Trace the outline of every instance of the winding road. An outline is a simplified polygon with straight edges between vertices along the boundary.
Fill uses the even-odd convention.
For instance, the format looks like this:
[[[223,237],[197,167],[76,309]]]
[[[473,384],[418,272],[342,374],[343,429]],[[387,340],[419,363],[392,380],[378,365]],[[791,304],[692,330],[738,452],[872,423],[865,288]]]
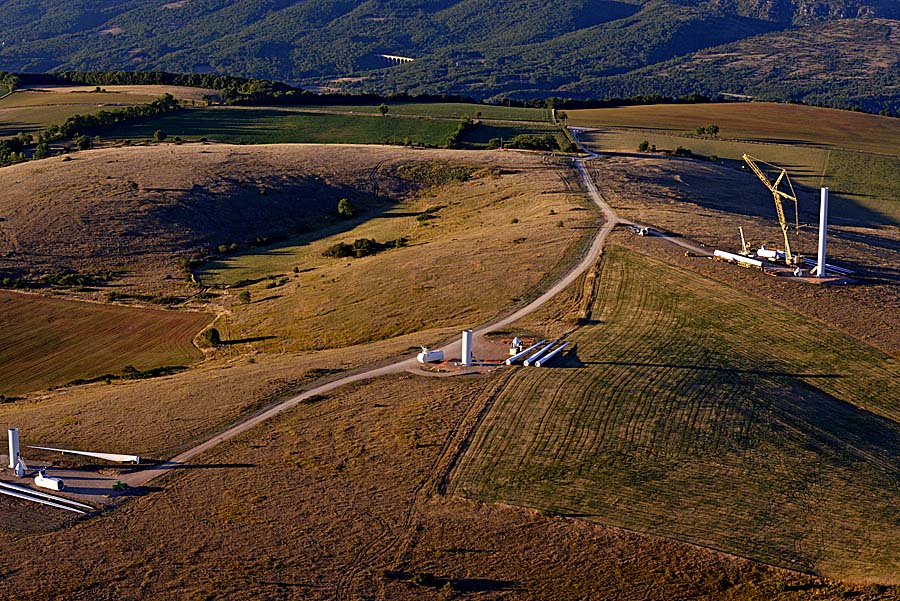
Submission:
[[[163,463],[125,475],[120,480],[132,487],[143,486],[175,469],[216,446],[243,433],[276,416],[295,407],[311,397],[324,394],[351,383],[402,372],[417,366],[416,360],[411,358],[394,362],[387,365],[365,369],[317,386],[281,402],[228,428],[219,434]],[[597,231],[589,250],[583,259],[563,277],[533,301],[501,319],[489,322],[474,330],[474,336],[480,336],[504,328],[538,309],[571,284],[595,263],[609,234],[617,225],[631,223],[622,220],[602,198],[586,167],[586,162],[599,156],[584,147],[578,139],[576,129],[572,134],[581,149],[588,156],[575,159],[575,165],[592,200],[602,211],[605,221],[602,227]],[[446,356],[459,356],[462,344],[458,341],[440,348]]]

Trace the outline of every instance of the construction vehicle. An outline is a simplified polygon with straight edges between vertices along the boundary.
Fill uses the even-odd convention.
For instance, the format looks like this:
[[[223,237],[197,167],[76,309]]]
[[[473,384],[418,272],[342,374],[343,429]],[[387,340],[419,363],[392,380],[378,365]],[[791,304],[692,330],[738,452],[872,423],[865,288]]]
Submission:
[[[800,256],[792,253],[789,236],[789,227],[784,212],[782,201],[784,199],[794,202],[795,212],[796,231],[799,236],[799,209],[796,195],[786,170],[775,165],[761,161],[745,154],[741,157],[765,186],[769,189],[773,196],[777,214],[784,238],[785,254],[785,262],[789,265],[795,265],[801,261]],[[759,165],[766,165],[780,171],[777,177],[773,183]],[[785,183],[790,193],[780,189],[781,183]]]

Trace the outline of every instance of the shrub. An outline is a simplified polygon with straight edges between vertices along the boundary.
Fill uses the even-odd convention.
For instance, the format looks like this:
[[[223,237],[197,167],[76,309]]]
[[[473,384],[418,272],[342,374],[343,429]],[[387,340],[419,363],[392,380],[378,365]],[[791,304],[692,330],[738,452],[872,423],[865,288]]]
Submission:
[[[646,152],[650,150],[650,146],[649,141],[645,140],[639,144],[638,149],[638,150],[642,152]]]
[[[221,344],[220,332],[215,328],[211,328],[200,333],[199,342],[201,347],[217,346]]]
[[[535,134],[520,134],[513,138],[507,145],[510,148],[537,150],[550,151],[560,149],[557,139],[553,134],[548,133],[543,135]]]
[[[156,130],[153,135],[153,137],[154,141],[158,142],[162,142],[163,141],[167,138],[167,134],[162,130]]]
[[[354,256],[353,248],[351,245],[343,242],[339,242],[327,248],[322,254],[327,257],[336,258],[344,258]]]
[[[251,295],[249,291],[245,290],[239,294],[239,301],[243,304],[249,304],[251,301]]]
[[[344,218],[351,218],[354,214],[355,211],[353,206],[348,198],[342,198],[338,203],[337,210],[339,217]]]
[[[432,573],[423,572],[411,575],[410,582],[417,586],[426,587],[435,587],[439,586],[439,581]]]

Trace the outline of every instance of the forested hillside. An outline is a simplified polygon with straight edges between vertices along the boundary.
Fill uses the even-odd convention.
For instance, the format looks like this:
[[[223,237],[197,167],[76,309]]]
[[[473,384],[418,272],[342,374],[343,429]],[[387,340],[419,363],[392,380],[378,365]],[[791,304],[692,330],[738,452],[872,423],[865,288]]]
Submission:
[[[652,86],[664,85],[668,92],[757,90],[742,79],[729,76],[733,65],[709,59],[708,48],[731,44],[767,45],[765,34],[778,34],[780,42],[766,60],[779,75],[794,66],[794,52],[807,48],[809,43],[790,45],[815,27],[852,20],[858,24],[841,30],[842,35],[816,41],[822,52],[851,62],[869,55],[858,48],[862,42],[872,43],[871,27],[892,28],[890,19],[900,19],[900,6],[892,0],[571,0],[554,4],[529,0],[305,0],[74,0],[63,3],[50,0],[1,0],[0,15],[6,27],[0,53],[0,70],[23,72],[120,69],[218,73],[283,80],[291,83],[387,92],[458,93],[485,98],[501,96],[532,97],[559,95],[578,97],[623,96],[618,88],[647,89],[634,75],[651,74]],[[864,97],[881,84],[867,72],[834,98]],[[816,91],[804,84],[798,90],[784,85],[789,97],[801,99]],[[391,65],[381,54],[399,55],[416,59],[410,63]],[[877,68],[896,71],[897,59],[888,52],[878,52],[889,60]],[[893,43],[889,36],[873,39],[884,46]],[[769,79],[774,70],[751,73]]]

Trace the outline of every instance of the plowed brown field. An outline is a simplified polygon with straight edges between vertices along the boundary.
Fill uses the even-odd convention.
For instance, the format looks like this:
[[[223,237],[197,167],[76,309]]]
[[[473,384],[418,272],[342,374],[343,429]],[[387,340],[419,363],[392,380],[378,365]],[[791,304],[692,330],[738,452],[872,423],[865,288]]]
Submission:
[[[0,382],[0,392],[9,396],[66,383],[77,378],[89,378],[108,373],[118,373],[129,364],[140,370],[169,365],[185,365],[202,358],[202,354],[192,343],[192,338],[211,318],[210,314],[191,312],[176,312],[105,305],[6,292],[0,292]]]

